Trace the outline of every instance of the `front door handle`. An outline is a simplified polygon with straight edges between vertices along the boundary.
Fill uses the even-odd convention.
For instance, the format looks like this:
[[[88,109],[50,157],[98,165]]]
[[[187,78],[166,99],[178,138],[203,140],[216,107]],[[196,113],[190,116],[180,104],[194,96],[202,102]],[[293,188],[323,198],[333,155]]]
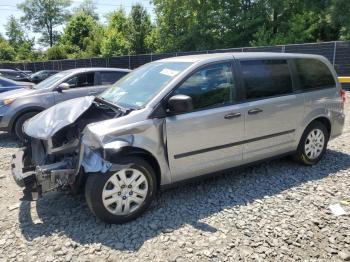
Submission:
[[[255,108],[250,110],[249,109],[248,114],[250,115],[259,114],[257,113],[263,112],[263,110],[259,108]]]
[[[239,113],[230,113],[224,116],[225,119],[230,119],[237,118],[241,116],[241,113],[237,112]]]
[[[94,91],[96,92],[90,92],[87,94],[92,96],[97,94],[99,92]]]

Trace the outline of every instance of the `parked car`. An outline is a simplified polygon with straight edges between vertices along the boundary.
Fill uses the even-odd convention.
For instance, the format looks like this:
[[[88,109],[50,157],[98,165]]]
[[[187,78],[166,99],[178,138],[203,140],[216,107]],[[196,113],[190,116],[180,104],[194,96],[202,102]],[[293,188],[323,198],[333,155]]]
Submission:
[[[18,81],[30,82],[29,77],[30,76],[24,73],[25,72],[9,69],[0,69],[0,76],[3,77],[13,80]]]
[[[344,95],[331,64],[324,57],[313,55],[269,53],[224,53],[170,58],[149,63],[133,71],[97,97],[84,97],[58,104],[35,116],[25,124],[24,130],[31,140],[26,147],[13,156],[12,173],[15,181],[24,188],[25,195],[31,197],[39,196],[53,190],[68,187],[76,189],[85,184],[85,194],[88,205],[94,215],[109,223],[120,223],[129,221],[141,215],[151,203],[157,190],[194,178],[262,160],[288,155],[293,155],[300,162],[306,165],[314,165],[322,158],[326,151],[328,140],[341,135],[344,123]]]
[[[35,84],[28,82],[19,82],[15,81],[2,77],[0,77],[0,93],[1,93],[17,89],[22,88],[30,88]]]
[[[30,70],[22,70],[17,68],[14,70],[22,72],[27,75],[30,76],[33,72]]]
[[[37,84],[51,76],[61,71],[58,70],[41,70],[29,76],[30,81]]]
[[[130,70],[126,69],[104,68],[84,68],[80,69],[74,69],[61,72],[50,77],[35,86],[31,89],[21,89],[10,91],[0,94],[0,130],[10,132],[14,134],[23,141],[24,137],[22,127],[24,122],[38,113],[60,102],[78,97],[90,95],[96,95],[100,93],[120,78],[127,74]]]

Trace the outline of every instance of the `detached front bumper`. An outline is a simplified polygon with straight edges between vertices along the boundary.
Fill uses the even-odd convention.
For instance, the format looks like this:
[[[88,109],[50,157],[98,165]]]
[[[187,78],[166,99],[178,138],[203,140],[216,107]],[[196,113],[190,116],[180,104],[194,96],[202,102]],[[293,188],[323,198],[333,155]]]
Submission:
[[[28,200],[34,200],[38,198],[43,194],[48,192],[53,191],[66,186],[74,182],[74,175],[77,170],[70,168],[71,164],[71,160],[69,158],[59,162],[47,165],[38,166],[34,166],[27,163],[28,153],[28,149],[24,148],[12,156],[12,160],[11,167],[12,175],[15,181],[19,186],[24,188],[23,192],[24,194],[24,198]]]

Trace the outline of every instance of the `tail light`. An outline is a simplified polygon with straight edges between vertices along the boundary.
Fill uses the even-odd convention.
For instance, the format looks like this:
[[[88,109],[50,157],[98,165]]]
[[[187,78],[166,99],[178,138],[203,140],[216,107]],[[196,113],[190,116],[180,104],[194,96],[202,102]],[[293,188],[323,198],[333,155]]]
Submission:
[[[346,100],[346,90],[345,92],[342,88],[340,91],[340,95],[342,100],[342,103],[345,104]]]

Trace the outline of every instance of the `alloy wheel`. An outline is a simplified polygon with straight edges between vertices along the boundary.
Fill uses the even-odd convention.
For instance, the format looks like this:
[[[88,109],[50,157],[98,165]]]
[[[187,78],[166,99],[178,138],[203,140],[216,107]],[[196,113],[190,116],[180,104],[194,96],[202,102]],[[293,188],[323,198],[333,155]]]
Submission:
[[[325,137],[323,132],[319,129],[313,129],[308,135],[305,142],[305,152],[306,156],[310,159],[313,160],[319,157],[322,152],[325,145]]]

